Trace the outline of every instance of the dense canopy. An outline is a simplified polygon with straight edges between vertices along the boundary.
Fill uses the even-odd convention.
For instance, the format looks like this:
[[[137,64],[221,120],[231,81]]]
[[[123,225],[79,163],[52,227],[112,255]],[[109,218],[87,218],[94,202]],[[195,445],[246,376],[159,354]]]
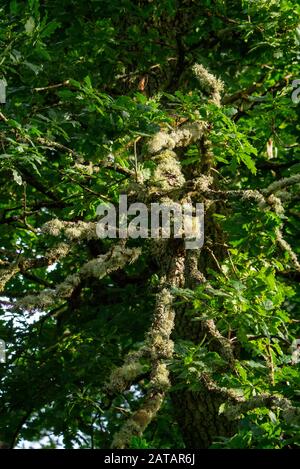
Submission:
[[[0,5],[0,80],[2,103],[0,107],[0,337],[1,341],[0,386],[0,442],[1,447],[79,448],[299,448],[300,409],[299,366],[300,195],[299,101],[300,91],[300,6],[293,0],[87,0],[1,0]],[[96,230],[99,204],[118,204],[121,193],[131,203],[204,204],[204,246],[188,250],[183,238],[99,238]]]

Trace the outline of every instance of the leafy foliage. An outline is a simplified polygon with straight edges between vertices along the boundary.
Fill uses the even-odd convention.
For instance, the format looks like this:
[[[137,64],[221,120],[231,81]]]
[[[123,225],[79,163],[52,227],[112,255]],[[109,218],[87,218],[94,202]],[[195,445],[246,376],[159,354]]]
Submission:
[[[18,306],[18,299],[60,285],[68,275],[77,275],[82,265],[112,248],[112,240],[70,239],[64,234],[46,233],[41,229],[48,220],[58,219],[67,222],[95,222],[97,205],[103,201],[116,203],[120,193],[128,189],[128,179],[142,179],[147,188],[156,165],[146,157],[146,142],[161,129],[175,129],[187,122],[209,122],[209,138],[220,192],[207,223],[208,233],[202,252],[207,282],[190,288],[173,288],[177,306],[186,308],[192,325],[212,319],[220,334],[232,344],[236,361],[234,369],[229,369],[221,352],[212,348],[212,338],[205,334],[197,339],[174,333],[175,353],[167,363],[174,379],[158,415],[141,436],[132,437],[131,448],[184,448],[185,436],[178,422],[172,394],[184,390],[202,391],[201,377],[209,375],[216,385],[249,399],[264,393],[285,397],[299,410],[299,363],[293,362],[291,346],[299,334],[299,269],[294,257],[300,254],[299,181],[265,195],[265,206],[250,197],[230,197],[230,192],[265,190],[275,181],[299,175],[299,106],[291,100],[293,79],[299,78],[299,5],[291,0],[265,1],[119,0],[102,1],[12,0],[0,6],[1,75],[7,82],[6,104],[1,104],[0,205],[0,284],[8,266],[20,266],[1,292],[0,337],[7,344],[7,362],[0,364],[0,439],[10,445],[37,444],[43,448],[56,447],[107,448],[125,419],[136,412],[149,387],[149,363],[145,360],[145,373],[124,392],[112,396],[105,387],[112,371],[122,365],[125,355],[140,348],[151,322],[159,278],[149,243],[131,239],[130,247],[144,247],[139,260],[100,279],[86,278],[68,299],[59,297],[49,307],[30,309]],[[211,448],[279,448],[299,446],[299,422],[284,420],[281,409],[262,406],[241,414],[236,432],[230,435],[215,435]],[[225,83],[221,108],[211,102],[190,73],[192,64],[201,63]],[[198,143],[181,150],[181,166],[187,172],[200,162]],[[47,255],[60,241],[69,244],[69,254],[47,261]],[[223,234],[219,239],[210,239],[209,228],[213,219]],[[226,255],[218,257],[215,253],[220,244]],[[226,398],[218,411],[225,412]]]

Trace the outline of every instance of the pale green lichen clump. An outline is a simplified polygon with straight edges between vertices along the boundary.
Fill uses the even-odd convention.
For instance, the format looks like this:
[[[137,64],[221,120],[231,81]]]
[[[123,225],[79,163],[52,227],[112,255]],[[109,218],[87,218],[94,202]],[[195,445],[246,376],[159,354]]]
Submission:
[[[163,392],[167,391],[170,386],[169,373],[169,372],[165,363],[159,363],[156,368],[156,372],[154,376],[152,378],[151,383],[152,387]]]
[[[181,171],[181,166],[178,158],[175,152],[169,150],[165,150],[158,155],[154,160],[157,164],[152,176],[151,180],[151,184],[165,192],[175,188],[179,188],[183,186],[185,182],[185,179]]]
[[[211,101],[218,106],[220,106],[221,100],[221,93],[224,88],[224,83],[206,70],[201,64],[195,64],[192,68],[193,73],[198,80],[201,88],[208,94],[211,96]]]
[[[57,219],[53,219],[45,223],[42,228],[42,233],[49,234],[53,236],[59,236],[62,232],[70,240],[80,240],[87,239],[85,240],[97,239],[96,227],[96,223],[92,222],[82,222],[84,221],[72,222],[62,221]]]
[[[163,130],[156,133],[148,143],[148,150],[151,155],[153,155],[165,149],[172,150],[179,147],[185,147],[195,142],[201,138],[203,134],[207,129],[207,123],[204,121],[197,122],[193,122],[185,124],[180,127],[176,129],[171,131]]]
[[[132,417],[129,418],[121,428],[119,432],[115,434],[113,439],[112,448],[118,448],[122,449],[126,448],[131,441],[133,436],[141,436],[146,428],[156,415],[160,408],[162,404],[163,400],[163,394],[157,393],[158,394],[149,395],[144,402],[143,407],[134,413]]]
[[[199,191],[200,192],[204,192],[208,190],[213,183],[214,180],[212,176],[206,175],[202,174],[204,175],[199,176],[195,181],[195,189]]]
[[[174,326],[174,318],[175,316],[172,304],[173,298],[171,294],[167,288],[165,288],[157,295],[155,315],[152,326],[148,334],[146,341],[146,346],[148,347],[150,355],[153,360],[164,359],[172,357],[174,349],[174,345],[172,340],[170,340],[170,335]]]
[[[35,266],[40,267],[39,262],[41,258],[35,260],[29,259],[24,260],[21,256],[18,262],[13,263],[7,267],[0,269],[0,291],[2,291],[11,278],[18,273],[33,267]],[[64,243],[61,243],[56,246],[48,251],[47,250],[45,257],[41,260],[48,266],[52,264],[62,257],[66,256],[70,249],[68,245]]]
[[[119,393],[124,391],[128,387],[128,383],[132,382],[145,371],[145,365],[142,364],[137,360],[126,363],[122,367],[118,368],[111,373],[109,382],[106,386],[107,390],[111,390]]]

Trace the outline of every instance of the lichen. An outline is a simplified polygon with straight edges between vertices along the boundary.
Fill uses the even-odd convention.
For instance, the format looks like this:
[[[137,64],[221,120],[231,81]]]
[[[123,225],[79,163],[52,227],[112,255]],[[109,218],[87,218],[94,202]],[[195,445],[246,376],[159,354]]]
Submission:
[[[137,360],[126,363],[121,367],[116,369],[111,373],[109,382],[106,387],[107,391],[112,391],[115,393],[120,393],[127,389],[127,388],[137,377],[143,373],[145,369],[145,365],[144,365]]]
[[[18,265],[14,264],[16,265],[10,265],[9,267],[2,269],[0,269],[0,292],[4,290],[6,284],[19,270],[19,269]]]
[[[38,310],[51,306],[55,300],[56,296],[55,290],[48,289],[44,289],[40,294],[36,295],[27,295],[21,299],[16,303],[16,307],[18,307],[29,311]]]
[[[243,192],[242,199],[245,200],[253,200],[257,202],[260,207],[265,206],[266,204],[265,200],[261,193],[255,190],[244,190]]]
[[[183,175],[181,170],[181,166],[180,162],[175,153],[169,150],[165,150],[159,154],[159,157],[156,157],[155,161],[157,165],[153,173],[151,180],[151,184],[164,192],[168,191],[175,188],[179,188],[183,186],[185,182],[185,179]]]
[[[154,376],[151,381],[151,387],[159,391],[163,392],[167,391],[170,386],[169,373],[169,372],[165,363],[159,363],[157,366]]]
[[[160,152],[165,149],[172,150],[179,147],[185,147],[199,140],[207,129],[207,123],[204,121],[197,121],[185,124],[180,127],[176,129],[171,131],[163,130],[155,134],[148,143],[148,152],[152,155],[156,154]]]
[[[92,164],[94,163],[90,162],[88,163],[90,164],[83,164],[79,162],[77,162],[74,164],[74,168],[76,168],[76,170],[83,174],[91,175],[100,171],[99,167]]]
[[[133,416],[128,419],[121,428],[114,436],[112,444],[112,448],[118,448],[123,449],[127,447],[130,443],[133,436],[141,436],[146,428],[156,415],[162,404],[163,400],[163,394],[158,393],[156,394],[149,394],[146,399],[142,408],[136,411]]]
[[[202,64],[195,64],[192,68],[193,73],[199,82],[200,86],[205,92],[211,96],[211,101],[218,106],[220,106],[221,100],[221,93],[224,88],[224,84],[221,80],[216,78],[213,74],[209,73]]]
[[[134,435],[140,436],[150,422],[154,419],[162,404],[164,397],[170,386],[169,374],[166,361],[172,358],[174,351],[174,344],[171,338],[175,317],[173,297],[169,288],[179,285],[184,276],[184,263],[179,256],[169,273],[161,274],[160,291],[157,295],[152,323],[139,354],[131,364],[127,357],[124,365],[113,373],[110,380],[110,387],[117,391],[123,390],[130,385],[130,378],[141,371],[139,359],[142,355],[149,360],[151,368],[150,379],[146,396],[139,409],[124,423],[119,431],[115,434],[112,445],[113,448],[125,448],[129,446]],[[176,204],[176,200],[184,201],[181,194],[185,181],[179,157],[176,152],[177,149],[186,147],[202,139],[202,166],[209,166],[213,159],[211,144],[207,136],[209,129],[208,123],[202,120],[199,115],[199,121],[186,123],[175,129],[163,129],[155,134],[148,142],[146,158],[150,159],[156,165],[151,176],[147,181],[147,193],[143,192],[141,180],[136,181],[135,196],[141,191],[148,202],[155,196],[155,200],[159,199],[159,204],[170,206]],[[201,87],[208,93],[215,104],[220,105],[223,83],[212,75],[201,65],[195,65],[193,69]],[[200,175],[196,182],[195,189],[203,192],[208,191],[214,180],[210,175]],[[154,239],[152,252],[159,261],[164,257],[167,245],[163,239]]]
[[[141,252],[139,248],[134,248],[132,249],[126,248],[122,245],[115,245],[108,253],[104,254],[93,260],[89,261],[81,267],[78,273],[67,276],[64,281],[56,286],[55,289],[46,289],[36,295],[28,295],[17,301],[15,306],[31,310],[46,308],[54,303],[58,300],[68,298],[71,296],[74,290],[84,278],[92,277],[100,279],[112,272],[124,266],[125,264],[133,262],[137,259]]]
[[[208,190],[213,183],[213,178],[212,176],[204,175],[204,174],[200,176],[195,180],[195,189],[199,191],[200,192],[204,192]]]
[[[97,239],[96,227],[96,223],[92,222],[85,222],[81,221],[75,222],[62,221],[57,219],[53,219],[45,223],[42,228],[42,233],[49,234],[56,237],[63,233],[70,240],[80,240],[87,239],[85,240]]]

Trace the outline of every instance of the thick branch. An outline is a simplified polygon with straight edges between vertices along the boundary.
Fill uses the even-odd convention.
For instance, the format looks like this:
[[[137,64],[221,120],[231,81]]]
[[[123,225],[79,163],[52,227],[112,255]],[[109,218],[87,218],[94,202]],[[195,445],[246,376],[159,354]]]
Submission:
[[[37,308],[43,308],[48,307],[58,300],[70,298],[73,292],[80,284],[85,279],[91,277],[101,279],[112,272],[124,267],[128,263],[134,262],[140,254],[140,249],[136,248],[130,249],[124,247],[124,242],[123,240],[118,244],[114,245],[107,253],[89,261],[81,267],[78,273],[72,274],[66,277],[66,279],[54,289],[45,289],[37,295],[27,295],[16,303],[16,307],[21,307],[28,310],[33,310]]]

